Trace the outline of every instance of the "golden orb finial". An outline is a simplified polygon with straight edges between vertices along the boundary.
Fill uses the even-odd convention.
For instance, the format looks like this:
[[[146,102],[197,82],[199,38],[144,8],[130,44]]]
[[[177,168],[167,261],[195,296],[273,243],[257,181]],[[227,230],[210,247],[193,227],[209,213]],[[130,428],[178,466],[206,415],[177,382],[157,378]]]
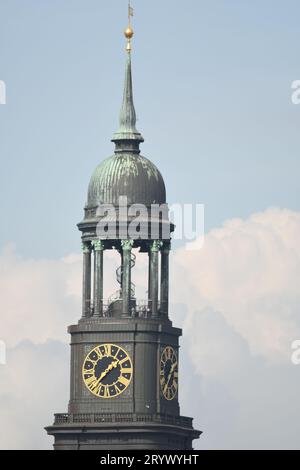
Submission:
[[[129,25],[124,32],[125,37],[128,39],[132,39],[132,38],[134,34],[134,32],[131,26]]]

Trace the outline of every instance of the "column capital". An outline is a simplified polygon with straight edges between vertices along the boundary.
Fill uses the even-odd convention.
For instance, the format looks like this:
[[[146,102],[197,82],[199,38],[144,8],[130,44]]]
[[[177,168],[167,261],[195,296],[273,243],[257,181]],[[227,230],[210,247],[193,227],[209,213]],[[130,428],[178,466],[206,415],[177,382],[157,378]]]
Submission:
[[[163,246],[163,242],[160,240],[154,240],[150,247],[152,253],[153,252],[158,252],[161,248]]]
[[[125,240],[121,240],[121,244],[123,251],[130,251],[132,249],[134,241],[130,239],[123,239]]]
[[[102,240],[98,239],[92,241],[92,245],[94,249],[94,251],[100,251],[104,250],[104,244]]]
[[[89,242],[82,242],[82,250],[84,254],[89,254],[91,250],[91,248]]]

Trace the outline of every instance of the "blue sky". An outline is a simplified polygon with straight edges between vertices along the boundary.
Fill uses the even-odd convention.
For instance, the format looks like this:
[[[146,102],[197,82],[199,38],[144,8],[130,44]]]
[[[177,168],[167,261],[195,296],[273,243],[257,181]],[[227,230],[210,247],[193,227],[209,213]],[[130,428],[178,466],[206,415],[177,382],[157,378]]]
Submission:
[[[170,314],[175,326],[183,327],[180,399],[182,414],[194,416],[196,425],[205,432],[197,445],[203,448],[298,448],[300,431],[300,353],[298,367],[291,362],[292,343],[300,337],[300,256],[299,139],[300,107],[291,103],[291,83],[300,78],[298,46],[300,42],[300,2],[295,0],[188,0],[184,2],[135,0],[133,59],[134,91],[139,130],[146,139],[141,152],[158,166],[165,179],[169,203],[205,203],[206,236],[203,249],[190,251],[181,246],[172,251],[170,289]],[[125,58],[123,31],[127,21],[127,0],[0,0],[0,77],[7,85],[7,105],[0,105],[1,207],[0,258],[1,338],[8,347],[7,365],[0,368],[0,416],[8,431],[0,443],[0,448],[49,448],[52,442],[42,428],[51,422],[53,413],[66,411],[69,367],[66,325],[77,322],[81,310],[82,262],[80,254],[80,234],[75,226],[82,218],[89,179],[97,164],[114,152],[111,138],[117,127],[123,89]],[[49,366],[42,378],[45,394],[41,395],[27,372],[36,368],[41,356]],[[114,277],[115,259],[107,257],[105,279],[109,292],[116,289]],[[139,286],[148,267],[139,262],[133,271],[134,281]]]
[[[136,0],[134,23],[135,35],[133,55],[134,90],[139,129],[146,139],[141,151],[159,167],[165,179],[169,202],[197,202],[206,204],[206,230],[219,226],[228,218],[243,217],[271,206],[299,209],[299,140],[300,107],[291,104],[291,82],[300,77],[300,67],[298,57],[300,4],[296,1],[189,0],[185,2]],[[13,241],[19,253],[32,257],[55,257],[79,250],[80,236],[75,224],[81,220],[90,176],[96,165],[114,151],[110,139],[117,126],[122,93],[125,57],[122,31],[126,25],[127,0],[102,1],[98,0],[0,0],[0,78],[7,84],[7,105],[0,106],[1,204],[2,220],[0,246]]]

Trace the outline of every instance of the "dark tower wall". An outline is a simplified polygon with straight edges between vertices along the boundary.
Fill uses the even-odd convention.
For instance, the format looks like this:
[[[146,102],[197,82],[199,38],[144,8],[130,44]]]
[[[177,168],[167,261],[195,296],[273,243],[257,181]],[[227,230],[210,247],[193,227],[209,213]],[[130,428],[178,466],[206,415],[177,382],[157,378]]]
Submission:
[[[160,360],[162,351],[166,346],[171,345],[178,353],[178,339],[182,331],[167,324],[156,321],[130,319],[125,321],[121,319],[113,321],[106,319],[101,321],[92,321],[70,327],[71,339],[71,393],[69,405],[69,413],[74,414],[79,413],[129,413],[152,414],[162,413],[179,416],[178,394],[174,399],[169,401],[164,399],[161,393],[159,379]],[[111,399],[100,399],[90,393],[83,382],[82,375],[82,365],[88,352],[98,345],[106,343],[118,344],[126,349],[132,359],[134,372],[132,380],[128,388],[118,397]]]
[[[152,320],[138,321],[132,319],[126,322],[121,320],[112,322],[108,320],[86,322],[69,328],[71,336],[71,392],[68,413],[56,415],[54,425],[46,429],[48,433],[55,436],[55,449],[61,450],[74,449],[168,449],[192,449],[192,440],[200,434],[192,429],[192,419],[180,417],[178,395],[172,400],[168,401],[163,397],[159,381],[159,373],[161,353],[165,346],[170,345],[178,352],[178,339],[182,331],[167,324]],[[83,382],[81,369],[84,359],[90,350],[102,343],[119,344],[126,349],[133,359],[134,374],[131,383],[126,391],[118,397],[111,399],[100,399],[90,393]]]
[[[164,181],[156,166],[140,154],[139,146],[143,138],[136,128],[136,117],[133,103],[130,46],[126,63],[124,95],[120,118],[120,128],[114,136],[115,154],[97,167],[90,181],[84,219],[77,227],[82,233],[83,263],[82,316],[78,323],[69,327],[71,338],[71,369],[69,412],[56,414],[53,425],[46,428],[48,434],[54,437],[54,448],[61,450],[75,449],[79,450],[144,449],[192,449],[192,442],[199,437],[201,431],[193,430],[192,418],[181,417],[178,398],[179,344],[181,330],[173,327],[169,315],[169,258],[171,235],[175,227],[169,220]],[[137,261],[132,249],[137,249],[148,256],[148,291],[142,303],[136,298],[131,273]],[[105,255],[108,250],[116,250],[120,255],[120,266],[116,273],[117,293],[106,302],[103,298],[103,283],[106,270]],[[132,203],[141,204],[145,208],[142,233],[135,238],[128,231],[133,216],[124,218],[122,210],[118,205],[121,199],[126,201],[126,211]],[[116,231],[103,232],[104,215],[108,206],[113,209],[110,223],[116,227]],[[165,204],[160,215],[153,215],[152,206]]]

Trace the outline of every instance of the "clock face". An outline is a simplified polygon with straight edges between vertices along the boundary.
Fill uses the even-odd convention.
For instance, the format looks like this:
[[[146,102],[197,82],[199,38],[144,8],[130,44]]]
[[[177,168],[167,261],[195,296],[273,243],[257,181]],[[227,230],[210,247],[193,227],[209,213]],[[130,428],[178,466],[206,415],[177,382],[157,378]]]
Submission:
[[[176,395],[178,388],[178,362],[177,355],[175,351],[171,346],[167,346],[163,351],[161,355],[160,366],[160,380],[161,390],[165,399],[170,400],[174,399]]]
[[[131,381],[133,370],[132,361],[126,350],[119,346],[114,344],[101,344],[90,351],[84,361],[82,370],[83,380],[86,386],[91,393],[98,397],[107,399],[116,397],[126,390]]]

